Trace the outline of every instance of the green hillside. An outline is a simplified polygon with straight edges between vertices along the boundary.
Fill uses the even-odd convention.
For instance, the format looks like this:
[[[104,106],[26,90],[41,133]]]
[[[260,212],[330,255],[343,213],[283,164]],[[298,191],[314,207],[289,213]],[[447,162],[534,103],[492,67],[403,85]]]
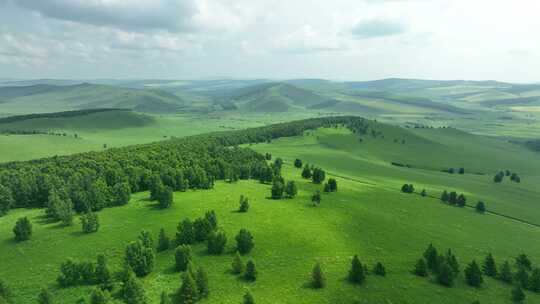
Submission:
[[[103,108],[121,108],[132,109],[140,112],[161,113],[175,112],[186,106],[185,102],[173,94],[157,90],[146,90],[130,89],[106,85],[83,84],[64,86],[40,85],[9,87],[0,87],[0,111],[4,114],[20,114],[56,112],[82,109]]]
[[[205,243],[192,245],[193,262],[208,272],[210,295],[200,303],[239,303],[248,288],[258,303],[423,303],[469,304],[477,300],[481,303],[509,303],[512,286],[486,276],[480,289],[466,285],[463,270],[473,259],[481,264],[488,253],[492,253],[498,265],[508,259],[515,274],[514,257],[525,252],[536,268],[540,263],[540,245],[533,241],[540,236],[540,214],[537,210],[540,193],[536,186],[540,180],[540,155],[508,142],[472,135],[453,129],[405,129],[367,120],[363,132],[354,133],[342,126],[303,131],[303,135],[278,138],[258,144],[246,144],[242,147],[272,155],[272,161],[279,157],[283,158],[282,176],[287,181],[295,181],[299,190],[296,198],[275,200],[269,198],[271,185],[251,180],[232,182],[217,181],[212,190],[191,190],[174,193],[174,203],[170,209],[158,209],[155,202],[148,200],[149,192],[135,193],[127,205],[99,211],[100,229],[94,234],[83,234],[77,220],[73,226],[65,227],[47,221],[40,209],[16,209],[0,219],[0,259],[10,261],[10,267],[0,268],[0,276],[11,283],[16,301],[24,303],[33,301],[42,285],[48,287],[56,299],[71,303],[93,290],[93,284],[64,288],[55,283],[60,265],[68,257],[81,261],[94,261],[97,253],[105,253],[112,271],[121,271],[127,242],[134,240],[142,229],[149,230],[156,244],[160,228],[164,228],[168,236],[174,238],[178,223],[185,218],[195,219],[211,209],[216,212],[220,229],[227,235],[228,242],[222,255],[207,254]],[[430,242],[443,254],[449,247],[457,257],[461,270],[451,288],[436,284],[435,275],[423,279],[410,273]],[[156,253],[154,270],[140,280],[151,303],[158,303],[161,292],[174,293],[180,286],[179,272],[174,269],[174,249]],[[235,236],[242,227],[248,229],[254,237],[255,246],[252,252],[243,256],[243,261],[253,260],[258,268],[257,281],[249,282],[232,274],[230,268],[234,256]],[[311,195],[323,187],[301,177],[301,170],[292,166],[296,158],[324,169],[328,178],[336,178],[338,185],[338,192],[323,194],[320,206],[312,207]],[[470,208],[460,208],[441,203],[440,194],[444,189],[466,194],[468,206],[474,206],[479,199],[486,203],[487,213],[481,214]],[[34,232],[30,241],[18,243],[13,241],[11,229],[20,216],[27,216],[33,222]],[[369,269],[366,281],[360,286],[349,283],[347,277],[351,259],[356,253]],[[321,264],[326,281],[325,289],[311,288],[311,270],[316,262]],[[493,174],[504,169],[519,173],[521,183],[511,182],[507,176],[501,183],[493,183]],[[232,144],[245,140],[241,132],[212,134]],[[286,124],[256,130],[273,130],[271,134],[295,135],[300,126],[285,131]],[[247,213],[237,212],[239,195],[247,195],[251,207]],[[375,276],[372,269],[378,261],[386,267],[386,276]],[[400,188],[405,183],[415,184],[416,194],[401,193]],[[539,303],[540,294],[526,291],[527,303]],[[466,169],[464,174],[441,172],[449,167]],[[144,151],[156,145],[138,148],[139,160],[144,161]],[[163,155],[171,146],[165,145],[155,155]],[[119,293],[113,293],[116,303],[121,303]],[[114,159],[115,150],[103,155]],[[159,167],[161,161],[170,162],[158,157],[155,165]],[[423,188],[428,192],[425,197],[418,195]],[[256,138],[257,131],[253,130],[250,138]],[[195,142],[204,141],[204,137],[197,137]],[[21,281],[20,273],[28,273]]]

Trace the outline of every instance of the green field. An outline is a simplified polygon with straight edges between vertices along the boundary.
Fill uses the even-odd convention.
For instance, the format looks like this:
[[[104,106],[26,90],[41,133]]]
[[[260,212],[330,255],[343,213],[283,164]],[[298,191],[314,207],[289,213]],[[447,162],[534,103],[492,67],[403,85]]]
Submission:
[[[473,209],[452,207],[440,203],[438,199],[400,193],[399,188],[404,183],[413,183],[417,189],[425,188],[430,195],[438,196],[442,188],[466,193],[470,204],[481,198],[490,210],[540,224],[536,206],[540,193],[534,186],[538,181],[539,157],[523,148],[499,141],[473,136],[451,129],[423,129],[412,132],[389,126],[379,125],[385,139],[364,137],[362,143],[345,129],[323,129],[307,132],[305,136],[279,139],[267,144],[250,145],[252,149],[285,158],[283,177],[298,182],[299,194],[295,199],[268,200],[270,186],[251,181],[232,183],[218,182],[213,190],[201,190],[175,193],[173,208],[166,210],[155,210],[153,202],[147,201],[148,193],[135,194],[127,206],[103,210],[99,213],[102,226],[97,234],[83,235],[78,224],[65,228],[43,221],[42,210],[16,210],[0,219],[0,251],[2,260],[10,261],[10,267],[1,269],[1,277],[13,282],[17,303],[32,302],[41,286],[48,286],[57,298],[70,304],[93,287],[59,288],[54,283],[60,263],[69,257],[81,260],[94,260],[97,253],[105,253],[114,269],[120,271],[125,245],[143,229],[151,231],[156,241],[159,228],[164,228],[171,237],[179,221],[186,217],[195,218],[210,210],[216,210],[220,227],[228,234],[227,255],[208,256],[203,245],[196,245],[194,260],[197,265],[203,265],[209,273],[211,296],[200,303],[239,303],[246,288],[251,290],[258,303],[470,303],[475,300],[485,303],[510,303],[510,287],[487,277],[481,289],[466,286],[462,272],[452,288],[441,287],[429,279],[417,277],[410,273],[415,262],[429,243],[434,243],[439,250],[453,249],[463,269],[473,258],[480,262],[488,252],[493,253],[497,261],[510,260],[524,251],[535,264],[540,263],[540,247],[533,240],[540,236],[540,228],[493,214],[478,215]],[[246,258],[255,260],[260,275],[255,283],[247,283],[229,273],[235,234],[241,228],[246,228],[254,234],[255,248]],[[173,250],[158,254],[155,270],[142,280],[152,303],[157,303],[161,291],[174,292],[180,285],[179,275],[174,269]],[[291,161],[296,157],[324,168],[330,176],[337,177],[339,188],[338,193],[324,194],[321,207],[311,207],[310,195],[320,187],[300,178],[300,170],[291,167]],[[346,277],[351,257],[356,254],[371,267],[378,261],[384,262],[388,273],[386,277],[368,276],[367,283],[359,287],[347,283]],[[28,216],[34,222],[35,233],[30,241],[16,244],[12,239],[11,229],[17,217]],[[521,184],[506,182],[495,186],[492,182],[492,173],[500,167],[516,170],[524,180]],[[317,291],[309,287],[311,269],[316,261],[321,262],[327,281],[327,287]],[[244,214],[235,212],[240,194],[250,197],[251,210]],[[469,173],[463,175],[443,173],[439,168],[464,166]],[[389,165],[390,160],[410,163],[413,168],[399,168]],[[527,303],[540,302],[540,296],[527,292]],[[394,137],[407,140],[405,144],[393,142]],[[471,174],[477,171],[490,173],[486,175]],[[470,148],[462,151],[462,144]]]

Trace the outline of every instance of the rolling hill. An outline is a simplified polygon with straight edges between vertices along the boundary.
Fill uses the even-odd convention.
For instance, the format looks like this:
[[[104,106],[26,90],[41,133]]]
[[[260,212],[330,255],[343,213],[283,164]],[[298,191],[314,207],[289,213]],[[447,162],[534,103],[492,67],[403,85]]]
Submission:
[[[26,114],[38,112],[56,112],[82,109],[105,108],[121,108],[150,113],[164,113],[175,112],[186,106],[185,102],[175,95],[161,90],[142,90],[84,83],[74,85],[62,86],[39,84],[28,86],[0,87],[0,111],[4,114],[8,113],[15,114]]]

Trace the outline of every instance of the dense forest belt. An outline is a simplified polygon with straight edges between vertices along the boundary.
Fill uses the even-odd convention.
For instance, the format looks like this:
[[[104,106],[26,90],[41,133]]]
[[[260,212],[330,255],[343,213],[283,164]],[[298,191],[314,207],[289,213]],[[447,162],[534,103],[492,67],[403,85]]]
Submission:
[[[27,120],[33,119],[46,118],[61,118],[81,116],[86,115],[103,112],[114,111],[132,111],[131,109],[109,108],[101,108],[97,109],[91,109],[68,111],[48,113],[34,114],[12,116],[0,118],[0,124],[5,123],[9,123]]]
[[[276,138],[301,135],[305,130],[342,125],[357,133],[365,133],[369,123],[361,117],[341,116],[308,119],[243,130],[210,133],[149,144],[110,149],[105,151],[53,157],[29,161],[4,163],[0,165],[0,214],[6,213],[12,207],[46,207],[51,193],[61,197],[63,201],[70,201],[77,212],[94,211],[117,204],[115,197],[123,195],[122,191],[127,188],[132,192],[136,192],[148,190],[158,183],[177,191],[193,188],[206,189],[212,188],[215,180],[259,178],[263,175],[278,174],[265,160],[264,156],[248,148],[241,148],[237,145],[252,143],[267,142]]]

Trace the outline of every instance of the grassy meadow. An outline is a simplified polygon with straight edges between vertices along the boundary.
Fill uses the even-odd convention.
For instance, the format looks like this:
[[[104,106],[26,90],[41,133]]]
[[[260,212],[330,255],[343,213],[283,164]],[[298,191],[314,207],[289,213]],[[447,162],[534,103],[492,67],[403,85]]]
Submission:
[[[126,244],[136,238],[141,229],[151,230],[155,243],[160,228],[164,228],[169,236],[173,237],[179,221],[187,217],[194,219],[209,210],[215,210],[220,228],[226,232],[228,239],[226,253],[219,256],[208,255],[204,244],[194,246],[194,262],[208,270],[211,295],[200,303],[239,303],[246,289],[250,290],[258,303],[469,303],[475,300],[485,303],[510,303],[510,286],[484,276],[485,283],[478,289],[466,286],[462,271],[451,289],[435,284],[433,277],[421,278],[411,274],[414,264],[430,242],[441,251],[451,248],[460,262],[461,270],[472,260],[481,261],[490,251],[499,263],[513,258],[524,251],[536,266],[540,261],[540,245],[530,241],[540,237],[540,228],[492,214],[478,214],[473,209],[450,207],[433,198],[401,193],[399,189],[404,182],[413,183],[418,190],[426,188],[429,194],[437,196],[443,188],[465,192],[471,203],[481,198],[486,201],[488,209],[536,222],[539,216],[534,210],[540,194],[534,187],[538,180],[534,173],[539,163],[527,150],[504,142],[472,136],[450,129],[430,129],[409,131],[385,126],[380,128],[386,139],[365,138],[361,143],[345,129],[322,129],[306,132],[305,136],[277,139],[270,143],[251,145],[252,149],[284,158],[283,177],[298,183],[299,193],[294,199],[269,200],[270,186],[253,181],[241,181],[234,183],[218,182],[213,190],[202,190],[175,193],[173,207],[165,210],[156,209],[147,192],[134,194],[128,205],[99,211],[101,226],[99,232],[89,235],[83,234],[77,222],[73,227],[62,228],[43,219],[43,210],[14,210],[0,220],[0,260],[9,262],[9,267],[0,267],[0,276],[11,282],[17,303],[33,303],[40,286],[47,286],[62,303],[74,303],[80,296],[90,293],[91,286],[61,288],[54,284],[61,264],[68,256],[81,261],[94,260],[97,253],[105,253],[113,270],[120,270]],[[154,271],[142,280],[151,303],[158,303],[161,291],[174,292],[180,285],[180,274],[174,270],[174,252],[170,250],[158,254]],[[235,234],[243,227],[251,231],[255,242],[254,250],[243,259],[254,259],[259,274],[256,282],[248,283],[230,273]],[[300,169],[293,168],[291,161],[297,158],[324,168],[329,176],[338,178],[338,193],[323,194],[321,206],[311,206],[310,197],[320,187],[300,177]],[[346,279],[351,258],[356,253],[371,269],[378,260],[387,268],[386,278],[370,274],[362,286],[351,285]],[[14,243],[11,229],[16,219],[27,215],[34,224],[34,233],[30,242]],[[491,171],[509,166],[521,174],[523,182],[519,185],[506,180],[500,185],[493,186]],[[311,270],[315,262],[321,262],[328,286],[321,290],[314,290],[309,286]],[[489,171],[490,175],[444,173],[437,169],[451,164],[475,171]],[[251,208],[248,213],[236,213],[240,194],[249,196]],[[389,165],[390,161],[411,162],[412,168],[400,168]],[[527,303],[538,303],[540,295],[527,292]],[[458,143],[472,146],[460,156],[447,157],[462,149]],[[394,137],[407,140],[405,144],[392,142]],[[499,153],[488,153],[496,147]],[[438,154],[445,148],[448,154]]]

